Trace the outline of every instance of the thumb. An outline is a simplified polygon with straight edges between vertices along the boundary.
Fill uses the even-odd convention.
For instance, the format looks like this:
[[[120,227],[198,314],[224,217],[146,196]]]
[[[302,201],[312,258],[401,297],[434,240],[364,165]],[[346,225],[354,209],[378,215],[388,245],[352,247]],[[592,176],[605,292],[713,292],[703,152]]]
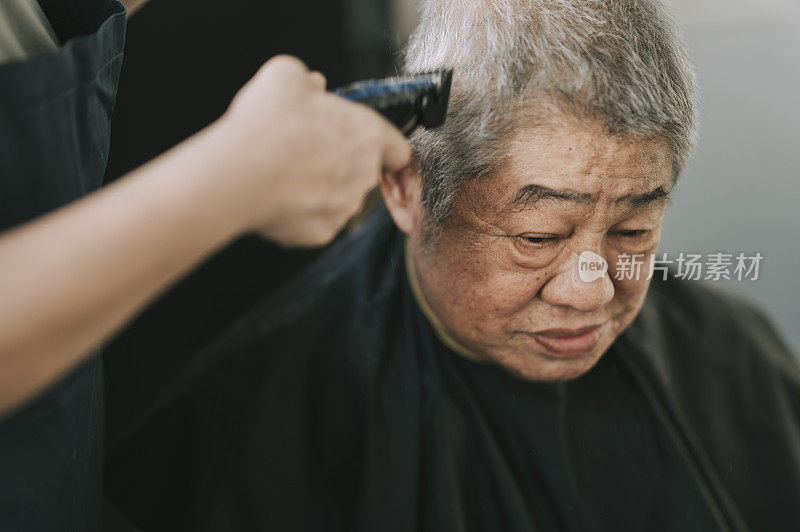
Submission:
[[[410,164],[411,156],[410,144],[400,131],[385,119],[383,119],[386,131],[385,136],[385,143],[382,155],[383,167],[383,171],[399,171],[406,167]]]

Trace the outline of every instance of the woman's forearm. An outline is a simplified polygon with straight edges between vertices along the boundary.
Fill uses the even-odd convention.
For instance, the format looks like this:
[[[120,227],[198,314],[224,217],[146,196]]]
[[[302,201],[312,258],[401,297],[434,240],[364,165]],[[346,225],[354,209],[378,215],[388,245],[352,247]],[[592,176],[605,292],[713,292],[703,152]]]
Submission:
[[[0,236],[0,414],[45,387],[113,333],[158,293],[199,261],[234,237],[243,228],[233,212],[226,212],[220,175],[225,169],[214,166],[212,131],[206,131],[99,192]]]

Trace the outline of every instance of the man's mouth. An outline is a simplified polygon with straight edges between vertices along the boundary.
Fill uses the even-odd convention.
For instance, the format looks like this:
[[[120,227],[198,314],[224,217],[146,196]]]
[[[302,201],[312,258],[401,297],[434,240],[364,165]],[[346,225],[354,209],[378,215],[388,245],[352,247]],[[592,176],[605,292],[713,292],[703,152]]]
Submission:
[[[575,329],[560,328],[550,329],[533,333],[525,333],[547,352],[545,354],[560,358],[576,357],[584,354],[593,348],[599,339],[602,324],[599,324]]]

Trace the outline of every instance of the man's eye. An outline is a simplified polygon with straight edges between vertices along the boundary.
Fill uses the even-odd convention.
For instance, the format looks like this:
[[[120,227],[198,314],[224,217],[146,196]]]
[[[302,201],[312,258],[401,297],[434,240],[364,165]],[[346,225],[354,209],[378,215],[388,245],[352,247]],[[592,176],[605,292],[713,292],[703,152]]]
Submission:
[[[560,237],[549,235],[544,236],[534,235],[521,235],[517,237],[521,244],[528,248],[537,249],[543,248],[558,241]]]
[[[625,238],[633,239],[634,238],[646,236],[650,233],[650,230],[621,230],[616,233]]]

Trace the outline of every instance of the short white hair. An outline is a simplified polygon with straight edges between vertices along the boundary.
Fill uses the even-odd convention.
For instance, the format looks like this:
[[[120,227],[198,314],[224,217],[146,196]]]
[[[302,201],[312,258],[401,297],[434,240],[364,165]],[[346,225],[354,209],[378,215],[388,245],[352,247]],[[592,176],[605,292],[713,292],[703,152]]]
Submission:
[[[499,169],[504,145],[520,128],[533,127],[554,113],[579,119],[600,119],[611,133],[646,138],[663,138],[673,151],[673,177],[676,181],[695,146],[698,125],[696,73],[684,43],[666,7],[657,0],[422,0],[420,23],[413,32],[405,51],[405,71],[415,73],[450,68],[455,70],[446,124],[437,130],[418,130],[412,137],[412,147],[419,160],[423,179],[423,203],[432,221],[442,222],[450,215],[459,187],[464,179],[486,176]]]

